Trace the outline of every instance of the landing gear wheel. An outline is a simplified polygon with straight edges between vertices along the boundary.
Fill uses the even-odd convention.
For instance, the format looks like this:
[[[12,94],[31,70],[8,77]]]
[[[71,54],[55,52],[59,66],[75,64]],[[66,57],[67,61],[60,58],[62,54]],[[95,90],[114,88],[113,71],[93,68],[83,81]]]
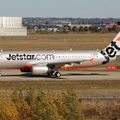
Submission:
[[[60,72],[56,72],[54,76],[57,78],[60,78],[61,74]]]
[[[60,78],[61,74],[60,72],[56,71],[48,73],[48,76],[51,77],[56,78]]]

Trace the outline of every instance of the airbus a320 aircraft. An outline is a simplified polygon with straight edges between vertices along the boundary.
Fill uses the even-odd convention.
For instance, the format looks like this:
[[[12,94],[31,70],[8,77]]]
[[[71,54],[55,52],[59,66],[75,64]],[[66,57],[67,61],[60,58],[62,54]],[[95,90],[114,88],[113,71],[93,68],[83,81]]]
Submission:
[[[101,50],[92,50],[68,51],[4,51],[0,53],[0,69],[20,69],[21,71],[22,72],[31,73],[34,75],[41,75],[46,74],[50,76],[51,77],[55,77],[57,78],[61,76],[61,74],[58,70],[63,68],[80,67],[88,67],[95,66],[103,64],[107,64],[108,62],[113,61],[116,59],[117,52],[120,51],[120,33],[118,33],[118,34],[109,45],[105,49]]]

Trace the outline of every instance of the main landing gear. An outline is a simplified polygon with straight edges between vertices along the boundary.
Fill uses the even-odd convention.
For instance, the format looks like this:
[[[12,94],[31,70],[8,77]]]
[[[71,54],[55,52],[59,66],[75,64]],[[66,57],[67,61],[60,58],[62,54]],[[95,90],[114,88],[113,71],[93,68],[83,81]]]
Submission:
[[[61,74],[61,73],[57,71],[57,73],[56,71],[54,75],[56,78],[60,78]]]
[[[61,73],[57,71],[54,71],[54,72],[47,74],[51,77],[60,78],[61,77]]]

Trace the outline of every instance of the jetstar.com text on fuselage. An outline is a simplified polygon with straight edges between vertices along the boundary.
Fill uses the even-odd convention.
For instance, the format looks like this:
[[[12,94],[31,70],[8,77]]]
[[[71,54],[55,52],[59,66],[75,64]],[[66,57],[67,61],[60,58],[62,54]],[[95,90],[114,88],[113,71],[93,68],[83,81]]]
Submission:
[[[54,60],[55,58],[54,54],[35,54],[37,55],[29,54],[9,54],[8,57],[5,58],[8,60]]]

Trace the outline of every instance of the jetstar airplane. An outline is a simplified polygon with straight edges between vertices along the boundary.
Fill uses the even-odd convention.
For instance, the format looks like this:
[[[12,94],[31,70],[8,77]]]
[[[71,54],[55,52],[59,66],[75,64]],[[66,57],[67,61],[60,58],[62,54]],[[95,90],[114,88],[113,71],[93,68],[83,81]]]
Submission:
[[[120,52],[120,33],[118,33],[118,34],[109,45],[105,49],[101,50],[92,50],[68,51],[1,51],[0,56],[0,69],[20,69],[21,71],[22,72],[31,73],[34,75],[41,75],[46,74],[50,76],[51,77],[55,77],[57,78],[61,76],[61,74],[58,70],[60,69],[76,67],[88,67],[95,66],[103,64],[107,64],[108,62],[116,60],[116,56],[118,52],[119,50]]]

